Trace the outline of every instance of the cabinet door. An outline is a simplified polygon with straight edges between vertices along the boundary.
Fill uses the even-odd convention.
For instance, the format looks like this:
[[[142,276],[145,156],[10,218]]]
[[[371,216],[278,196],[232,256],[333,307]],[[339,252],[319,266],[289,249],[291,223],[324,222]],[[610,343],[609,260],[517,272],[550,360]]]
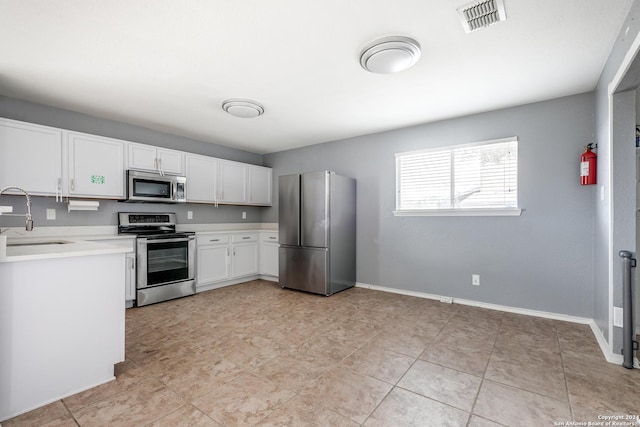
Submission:
[[[11,186],[17,186],[23,188],[33,195],[61,195],[62,175],[62,130],[4,119],[0,123],[0,166],[0,187]]]
[[[258,274],[258,242],[251,242],[253,243],[239,244],[233,244],[232,247],[233,252],[232,263],[232,278]]]
[[[204,202],[213,203],[217,200],[216,195],[216,191],[218,164],[217,159],[209,157],[188,154],[186,157],[187,197],[187,202]]]
[[[221,160],[219,164],[220,171],[219,192],[220,202],[225,203],[230,203],[243,204],[247,203],[247,169],[248,165],[243,163]]]
[[[270,206],[272,205],[272,169],[270,168],[250,165],[248,168],[249,178],[248,176],[249,188],[249,203],[257,205]]]
[[[127,165],[129,169],[136,169],[152,171],[158,171],[157,158],[157,152],[156,147],[142,144],[132,143],[128,143],[128,163]]]
[[[263,243],[262,248],[260,254],[260,274],[269,276],[278,277],[279,273],[278,255],[278,251],[279,245],[271,243]]]
[[[201,246],[197,248],[197,285],[206,284],[225,280],[229,278],[229,245],[210,245],[208,246]]]
[[[158,165],[158,169],[163,172],[169,174],[180,175],[184,175],[184,153],[179,151],[167,149],[159,148],[157,150]]]
[[[136,253],[127,253],[126,256],[126,265],[127,269],[125,277],[125,300],[127,301],[136,300]]]
[[[124,177],[125,173],[124,162],[124,154],[125,142],[116,140],[89,135],[70,133],[68,137],[69,145],[69,196],[77,196],[115,198],[124,198]]]

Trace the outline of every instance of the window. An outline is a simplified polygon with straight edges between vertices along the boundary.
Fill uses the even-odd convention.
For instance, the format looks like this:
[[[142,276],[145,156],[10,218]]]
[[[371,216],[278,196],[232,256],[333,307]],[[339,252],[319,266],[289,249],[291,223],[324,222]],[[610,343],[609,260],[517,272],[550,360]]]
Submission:
[[[396,186],[397,194],[395,215],[519,215],[517,186],[518,142],[516,137],[504,139],[396,154]]]

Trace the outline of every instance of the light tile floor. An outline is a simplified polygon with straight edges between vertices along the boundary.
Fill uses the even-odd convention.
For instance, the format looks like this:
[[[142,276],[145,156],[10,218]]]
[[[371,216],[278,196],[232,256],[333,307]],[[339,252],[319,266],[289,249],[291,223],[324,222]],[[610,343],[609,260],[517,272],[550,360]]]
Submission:
[[[216,426],[220,425],[299,426],[548,426],[567,421],[599,421],[600,416],[640,414],[640,370],[629,370],[606,362],[588,326],[500,312],[357,288],[353,288],[328,298],[287,290],[269,282],[255,281],[151,306],[126,310],[126,361],[116,366],[116,380],[1,423],[3,427],[26,426]]]

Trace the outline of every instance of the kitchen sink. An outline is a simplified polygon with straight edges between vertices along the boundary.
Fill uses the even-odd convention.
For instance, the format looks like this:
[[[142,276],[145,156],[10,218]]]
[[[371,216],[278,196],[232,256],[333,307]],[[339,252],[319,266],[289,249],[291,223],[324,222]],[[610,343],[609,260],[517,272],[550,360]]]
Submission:
[[[56,240],[57,241],[53,241],[31,242],[17,242],[7,243],[7,247],[31,246],[51,245],[66,244],[73,243],[68,241]]]

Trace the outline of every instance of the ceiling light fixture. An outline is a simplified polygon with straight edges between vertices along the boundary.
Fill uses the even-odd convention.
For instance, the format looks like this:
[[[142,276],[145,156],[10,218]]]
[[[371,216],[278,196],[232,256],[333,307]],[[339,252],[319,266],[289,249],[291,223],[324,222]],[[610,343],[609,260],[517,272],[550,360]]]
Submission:
[[[407,69],[414,65],[420,57],[420,46],[418,42],[411,38],[400,36],[392,36],[379,39],[369,44],[362,52],[360,58],[360,64],[366,70],[375,73],[385,74],[399,72]]]
[[[237,117],[244,118],[251,118],[261,116],[264,112],[264,107],[260,104],[255,101],[249,99],[231,98],[223,101],[222,106],[223,110],[232,115]]]

